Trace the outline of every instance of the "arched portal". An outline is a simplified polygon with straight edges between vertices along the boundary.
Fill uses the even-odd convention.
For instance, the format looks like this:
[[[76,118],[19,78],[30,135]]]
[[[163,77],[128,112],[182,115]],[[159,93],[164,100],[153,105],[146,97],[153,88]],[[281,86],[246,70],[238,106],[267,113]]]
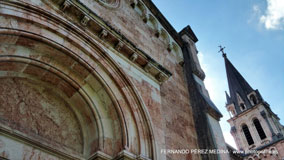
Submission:
[[[19,156],[27,155],[31,152],[37,152],[39,156],[45,155],[67,159],[90,159],[102,156],[111,159],[122,155],[127,152],[135,157],[155,159],[155,147],[151,125],[147,111],[136,91],[126,75],[102,48],[98,47],[97,42],[79,29],[37,8],[29,7],[33,11],[21,10],[24,8],[10,9],[17,6],[12,5],[1,10],[0,19],[5,19],[5,23],[0,25],[0,82],[0,94],[3,102],[9,97],[6,105],[0,105],[5,114],[0,115],[1,119],[0,140],[7,147],[0,148],[10,159],[12,155],[9,144],[20,144],[24,146],[18,149]],[[8,96],[14,93],[22,93],[18,96]],[[9,108],[14,108],[10,113]],[[18,119],[12,118],[19,115]],[[28,127],[27,123],[33,124]]]

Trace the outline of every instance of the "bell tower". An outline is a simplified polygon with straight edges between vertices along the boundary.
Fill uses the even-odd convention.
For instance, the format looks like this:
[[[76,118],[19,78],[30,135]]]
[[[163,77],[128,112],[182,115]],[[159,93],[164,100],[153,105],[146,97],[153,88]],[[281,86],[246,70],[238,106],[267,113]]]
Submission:
[[[282,160],[284,157],[284,141],[283,137],[284,131],[284,127],[280,123],[279,118],[271,109],[269,105],[262,97],[260,93],[257,89],[253,89],[249,84],[244,78],[232,64],[224,52],[224,48],[221,48],[223,55],[225,63],[227,77],[229,89],[229,95],[226,91],[226,107],[230,115],[230,119],[228,121],[231,127],[231,133],[236,143],[239,150],[244,152],[244,159],[253,159],[257,158],[262,159],[269,159],[274,158],[268,156],[273,156],[277,159],[281,158]],[[257,154],[247,153],[252,150],[259,151],[268,151],[260,154],[258,151]],[[272,155],[270,151],[275,151]]]

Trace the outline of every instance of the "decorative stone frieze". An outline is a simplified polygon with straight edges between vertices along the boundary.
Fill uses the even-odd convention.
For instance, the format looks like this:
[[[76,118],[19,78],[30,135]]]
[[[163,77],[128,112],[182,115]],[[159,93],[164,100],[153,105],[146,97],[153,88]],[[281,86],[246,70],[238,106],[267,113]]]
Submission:
[[[172,44],[169,43],[167,46],[167,50],[170,52],[171,52],[173,47],[172,48]]]
[[[130,5],[132,8],[136,8],[134,7],[138,4],[138,0],[130,0]]]
[[[147,23],[148,19],[149,19],[149,15],[147,14],[143,14],[142,17],[143,22],[146,23]]]
[[[144,68],[145,72],[149,73],[150,71],[153,67],[154,66],[150,63],[147,63]]]
[[[81,19],[81,24],[84,26],[86,26],[90,19],[88,16],[84,16],[82,20]]]
[[[157,77],[158,81],[162,81],[161,82],[165,80],[167,77],[164,73],[160,72],[161,73],[157,74],[156,79]]]
[[[120,4],[120,0],[97,0],[99,3],[106,7],[111,8],[118,8]]]
[[[133,53],[129,59],[133,62],[135,62],[137,60],[138,56],[136,53]]]
[[[82,18],[77,20],[84,26],[86,26],[86,30],[90,33],[89,35],[90,39],[97,39],[102,40],[106,43],[113,47],[113,49],[120,53],[119,55],[122,56],[130,57],[129,60],[134,62],[137,66],[149,73],[150,76],[159,83],[162,83],[168,79],[172,74],[165,68],[159,64],[148,55],[141,50],[135,47],[135,45],[130,41],[113,28],[110,27],[106,22],[91,11],[85,6],[78,1],[72,0],[66,0],[62,3],[56,5],[60,6],[60,10],[64,11],[66,15],[75,18]],[[120,2],[116,1],[111,2],[107,1],[98,1],[102,4],[105,4],[109,3],[109,5],[116,4]],[[131,5],[136,6],[138,2],[137,0],[131,0]],[[160,78],[160,76],[156,76],[160,73],[163,73],[163,78]],[[55,3],[59,3],[58,1],[54,0],[49,0]],[[160,31],[157,31],[158,36],[160,35]],[[147,20],[148,22],[148,16],[144,16]],[[135,55],[132,54],[135,53]]]
[[[71,6],[71,2],[69,0],[65,0],[63,4],[61,6],[61,10],[64,11],[69,7]]]
[[[105,38],[108,34],[107,30],[103,29],[99,35],[99,36],[101,39],[105,39]]]
[[[130,6],[136,11],[137,11],[141,18],[144,23],[149,27],[155,31],[153,33],[156,38],[161,38],[160,40],[164,41],[166,42],[165,47],[169,52],[173,52],[176,55],[182,55],[181,51],[178,51],[181,49],[174,50],[172,46],[173,44],[177,45],[177,43],[181,45],[180,46],[182,45],[180,41],[176,37],[171,34],[172,32],[167,29],[166,28],[159,19],[159,14],[155,13],[156,12],[151,11],[151,7],[147,6],[147,1],[145,4],[145,1],[141,0],[130,0]],[[176,56],[177,58],[178,63],[182,62],[183,60],[183,56],[180,57]],[[170,44],[171,46],[172,47],[168,47],[167,44]]]
[[[160,30],[157,29],[155,32],[155,36],[158,38],[159,37],[161,33],[160,34]]]
[[[120,51],[123,46],[124,46],[123,42],[120,41],[116,44],[115,49],[118,51]]]

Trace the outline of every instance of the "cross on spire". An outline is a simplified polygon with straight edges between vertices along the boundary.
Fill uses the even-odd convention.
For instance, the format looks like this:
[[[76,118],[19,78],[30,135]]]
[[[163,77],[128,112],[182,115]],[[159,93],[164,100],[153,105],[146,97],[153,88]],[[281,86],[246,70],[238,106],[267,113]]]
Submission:
[[[220,50],[217,52],[222,52],[223,57],[226,57],[226,53],[224,51],[225,47],[223,47],[221,45],[217,47],[220,47]]]

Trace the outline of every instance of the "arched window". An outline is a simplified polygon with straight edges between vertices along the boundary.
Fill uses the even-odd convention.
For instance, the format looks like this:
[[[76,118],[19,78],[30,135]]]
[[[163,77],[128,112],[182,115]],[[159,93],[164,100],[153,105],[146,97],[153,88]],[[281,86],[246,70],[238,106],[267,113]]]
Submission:
[[[243,125],[242,128],[243,131],[247,141],[248,145],[250,145],[254,144],[254,142],[249,130],[247,126],[248,125]]]
[[[240,103],[240,106],[242,111],[246,109],[245,105],[243,104],[245,103]]]
[[[257,104],[257,100],[255,96],[256,95],[250,95],[250,100],[252,104],[252,105],[256,105]]]
[[[258,119],[254,119],[253,122],[259,135],[259,136],[261,139],[262,140],[266,138],[266,135]]]

